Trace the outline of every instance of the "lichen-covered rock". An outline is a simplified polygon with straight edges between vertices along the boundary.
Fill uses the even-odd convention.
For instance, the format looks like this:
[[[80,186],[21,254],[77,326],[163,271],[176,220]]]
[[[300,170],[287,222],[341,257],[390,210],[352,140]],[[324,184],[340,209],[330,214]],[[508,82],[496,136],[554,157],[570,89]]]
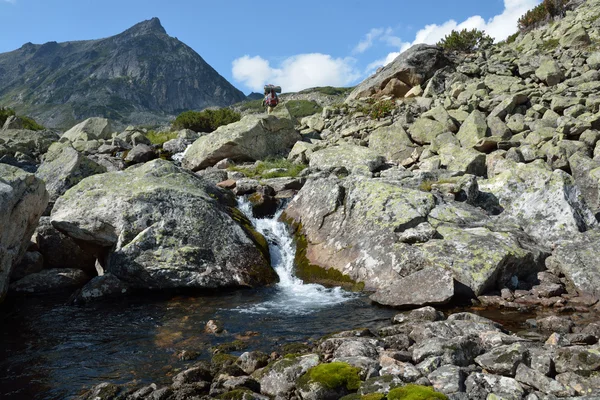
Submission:
[[[261,387],[261,393],[271,396],[285,396],[292,392],[296,385],[296,381],[310,369],[319,365],[319,356],[315,354],[283,359],[275,362],[271,365],[267,366],[264,370],[260,370],[255,373],[260,375],[259,380]]]
[[[485,114],[478,110],[474,110],[465,121],[464,121],[456,135],[460,142],[462,147],[471,148],[475,146],[479,141],[481,139],[488,136],[488,127]]]
[[[499,346],[480,356],[475,359],[476,363],[485,370],[490,373],[514,377],[518,366],[525,361],[527,356],[528,356],[527,347],[520,343],[516,343],[512,345]]]
[[[18,129],[9,129],[7,130],[0,130],[0,156],[1,158],[3,152],[11,156],[18,152],[37,159],[47,151],[51,145],[53,143],[59,140],[59,136],[54,132],[50,131],[37,131]]]
[[[267,354],[259,351],[253,351],[251,352],[246,352],[240,355],[236,362],[236,363],[246,374],[251,374],[258,369],[267,366],[269,358]]]
[[[600,297],[600,256],[597,251],[600,245],[600,233],[595,230],[575,235],[562,243],[557,247],[553,254],[546,262],[547,266],[551,269],[563,273],[576,289],[581,293],[586,293],[596,297]]]
[[[36,174],[41,179],[45,182],[52,203],[69,189],[78,183],[83,179],[89,176],[106,172],[106,168],[100,165],[78,152],[68,144],[61,144],[57,143],[50,148]]]
[[[571,388],[565,387],[564,385],[557,381],[548,377],[541,373],[528,367],[524,364],[520,364],[516,371],[516,380],[521,383],[534,388],[544,393],[560,397],[575,396],[575,391]]]
[[[392,79],[396,79],[411,87],[419,85],[432,78],[436,71],[451,64],[444,54],[441,48],[434,46],[419,44],[408,49],[381,70],[361,83],[351,92],[346,101],[352,100],[373,95],[383,90]]]
[[[435,390],[447,394],[451,394],[465,391],[466,372],[461,368],[453,365],[444,365],[431,373],[427,376]]]
[[[117,298],[126,294],[128,290],[128,287],[114,275],[108,273],[101,276],[95,277],[88,282],[78,291],[71,297],[70,302],[74,304],[84,304],[104,300],[110,298]]]
[[[112,132],[112,127],[110,121],[105,118],[92,117],[87,119],[80,123],[74,126],[63,134],[61,137],[61,141],[67,140],[72,142],[79,141],[85,141],[101,139],[110,139]]]
[[[393,125],[379,128],[372,132],[369,138],[369,148],[379,154],[384,156],[387,161],[398,163],[409,157],[416,147],[400,124],[393,124]]]
[[[110,173],[88,177],[65,193],[57,202],[51,216],[52,223],[56,228],[74,239],[96,247],[97,254],[108,254],[105,269],[132,287],[149,289],[182,288],[209,288],[265,285],[277,279],[269,263],[266,241],[251,226],[242,213],[233,208],[234,200],[224,191],[194,175],[163,160],[154,161],[128,169],[122,173]]]
[[[234,161],[254,161],[288,152],[301,137],[299,133],[294,130],[293,122],[287,118],[279,118],[275,116],[245,116],[241,121],[220,127],[212,133],[201,137],[195,141],[185,154],[182,163],[183,167],[195,171],[214,165],[221,160],[228,158]]]
[[[410,126],[410,135],[413,141],[421,145],[430,144],[434,141],[436,137],[445,132],[449,131],[445,125],[435,120],[427,118],[419,118]]]
[[[600,371],[600,348],[597,346],[573,346],[558,349],[554,360],[557,373],[562,373],[573,372],[581,374],[591,374],[589,373]]]
[[[598,223],[589,208],[582,200],[581,193],[573,178],[562,170],[551,171],[542,162],[534,162],[529,164],[517,163],[506,160],[502,172],[496,171],[497,175],[486,181],[479,181],[480,191],[494,194],[503,210],[501,215],[504,220],[512,219],[523,228],[525,232],[534,238],[537,242],[550,248],[556,244],[569,239],[580,232],[596,227]]]
[[[371,149],[365,147],[352,145],[344,145],[342,146],[334,146],[314,152],[309,157],[309,164],[311,168],[324,170],[333,169],[339,167],[343,167],[350,171],[356,167],[362,167],[371,172],[375,171],[384,164],[385,158],[379,153]]]
[[[3,299],[8,289],[10,275],[15,265],[21,260],[29,245],[31,237],[48,202],[48,195],[43,182],[34,175],[17,168],[0,163],[0,303]]]
[[[156,158],[156,153],[153,147],[147,144],[138,144],[133,147],[128,153],[124,161],[131,163],[143,163],[151,160]]]
[[[489,399],[488,395],[492,394],[498,396],[497,398],[509,400],[521,400],[525,393],[524,389],[519,382],[512,378],[502,376],[483,373],[472,373],[467,379],[465,383],[466,387],[466,391],[470,398],[477,399]]]
[[[535,71],[535,75],[549,86],[554,86],[560,83],[564,78],[563,72],[558,64],[555,60],[551,59],[544,59],[540,64],[539,68]]]

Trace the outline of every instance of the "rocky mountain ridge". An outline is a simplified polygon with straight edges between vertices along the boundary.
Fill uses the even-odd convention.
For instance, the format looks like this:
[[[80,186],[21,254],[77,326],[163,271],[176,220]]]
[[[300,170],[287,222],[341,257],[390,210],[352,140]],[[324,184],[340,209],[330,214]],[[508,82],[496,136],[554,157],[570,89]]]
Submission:
[[[218,106],[222,107],[244,100],[245,96],[222,77],[192,49],[175,38],[169,37],[157,17],[138,24],[117,35],[102,39],[60,43],[50,42],[40,45],[28,43],[11,52],[0,54],[0,102],[34,118],[48,127],[67,128],[88,117],[108,117],[118,124],[137,124],[158,123],[168,121],[182,111]]]

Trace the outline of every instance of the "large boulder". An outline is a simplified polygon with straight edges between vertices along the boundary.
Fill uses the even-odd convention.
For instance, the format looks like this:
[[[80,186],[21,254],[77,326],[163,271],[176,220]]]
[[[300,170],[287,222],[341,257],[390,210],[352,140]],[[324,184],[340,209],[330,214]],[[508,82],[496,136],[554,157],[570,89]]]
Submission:
[[[15,282],[10,284],[10,291],[13,292],[27,294],[45,294],[70,292],[85,285],[89,281],[90,277],[83,271],[79,269],[66,269],[47,269],[27,276]]]
[[[356,167],[363,167],[366,171],[373,172],[382,166],[385,162],[385,158],[375,151],[365,147],[353,145],[343,145],[341,146],[334,146],[323,149],[310,154],[309,159],[309,164],[311,168],[325,170],[339,167],[343,167],[350,171]]]
[[[332,178],[309,180],[286,209],[284,216],[301,228],[297,267],[299,276],[306,280],[328,283],[362,282],[365,288],[376,292],[372,298],[385,304],[397,306],[413,306],[444,303],[450,300],[455,292],[454,280],[460,282],[460,294],[479,295],[489,290],[503,287],[515,275],[523,278],[536,273],[543,267],[543,253],[522,232],[494,225],[491,219],[480,210],[468,204],[437,198],[431,193],[402,186],[396,182],[355,176],[344,180]],[[419,289],[419,296],[412,297],[401,292],[412,293]],[[431,276],[438,276],[438,282],[431,282]]]
[[[48,202],[48,195],[43,182],[32,174],[11,166],[0,164],[0,303],[3,299],[8,289],[10,275],[14,266],[18,263],[25,253],[29,245],[31,237]]]
[[[105,118],[93,117],[87,119],[80,123],[74,126],[63,134],[61,137],[61,141],[67,140],[72,142],[79,141],[86,141],[102,139],[111,139],[112,127],[110,121]]]
[[[158,289],[173,288],[214,288],[264,285],[274,282],[277,278],[269,263],[268,249],[265,239],[254,230],[247,219],[234,206],[235,202],[231,195],[199,177],[160,159],[119,172],[114,172],[88,177],[65,193],[56,203],[51,216],[52,224],[65,234],[95,250],[104,264],[104,269],[134,288]],[[108,258],[100,257],[108,252]]]
[[[387,161],[398,163],[410,157],[416,146],[402,127],[400,123],[396,123],[386,127],[381,127],[372,132],[369,137],[369,148],[375,152],[384,156]]]
[[[195,171],[209,167],[224,159],[228,158],[237,162],[261,160],[270,156],[286,155],[296,142],[301,140],[301,136],[294,128],[293,122],[288,118],[279,118],[275,116],[260,116],[251,115],[243,117],[241,121],[220,127],[212,133],[201,137],[192,144],[187,150],[182,161],[182,167]]]
[[[38,158],[48,150],[52,143],[59,140],[59,136],[54,132],[46,130],[38,131],[19,129],[0,130],[0,143],[7,153],[12,156],[14,153],[19,152],[33,158]],[[0,156],[2,155],[0,151]]]
[[[50,148],[36,174],[40,178],[45,181],[50,197],[50,201],[54,202],[70,188],[75,185],[83,179],[89,176],[106,172],[106,168],[96,163],[77,151],[69,145],[56,143]]]
[[[547,265],[551,270],[563,273],[577,291],[583,294],[588,294],[600,298],[600,255],[598,251],[600,244],[600,232],[593,230],[581,234],[575,235],[567,241],[562,242],[556,249],[550,258],[546,260]]]
[[[502,210],[501,219],[511,219],[539,243],[550,248],[564,240],[569,240],[574,234],[599,226],[593,214],[582,198],[581,193],[573,178],[562,170],[552,170],[540,161],[526,164],[505,160],[495,168],[495,175],[488,180],[479,182],[479,187],[482,192],[490,193],[497,199]]]
[[[346,101],[352,100],[365,97],[369,97],[383,91],[390,82],[395,79],[403,83],[409,88],[422,84],[429,79],[433,77],[436,71],[451,64],[450,60],[445,56],[442,49],[435,46],[420,44],[414,46],[402,53],[393,61],[384,67],[378,72],[361,83],[351,92]]]

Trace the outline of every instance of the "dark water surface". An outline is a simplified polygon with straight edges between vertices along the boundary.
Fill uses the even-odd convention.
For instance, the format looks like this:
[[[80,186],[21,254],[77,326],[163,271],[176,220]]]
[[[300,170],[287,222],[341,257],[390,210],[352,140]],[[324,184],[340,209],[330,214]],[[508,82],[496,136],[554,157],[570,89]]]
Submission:
[[[388,325],[395,311],[373,306],[366,297],[356,297],[346,302],[309,313],[288,312],[256,314],[244,310],[278,295],[276,287],[202,297],[183,297],[163,298],[134,297],[115,303],[78,307],[65,305],[66,298],[50,297],[8,298],[0,308],[0,399],[68,399],[80,393],[84,389],[104,381],[119,383],[169,383],[172,372],[191,363],[179,360],[179,353],[183,350],[200,352],[200,358],[209,358],[209,346],[240,339],[246,341],[250,349],[272,350],[278,345],[290,342],[311,340],[332,332],[360,327],[379,327]],[[204,333],[205,323],[211,319],[219,319],[229,333],[217,336]]]

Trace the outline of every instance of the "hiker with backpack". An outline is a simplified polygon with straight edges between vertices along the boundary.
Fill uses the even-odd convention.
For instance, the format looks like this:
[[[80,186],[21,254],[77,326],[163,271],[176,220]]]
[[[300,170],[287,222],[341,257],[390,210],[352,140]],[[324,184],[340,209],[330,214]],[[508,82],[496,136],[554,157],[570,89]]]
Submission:
[[[270,85],[265,85],[265,97],[263,101],[263,106],[266,106],[268,114],[271,114],[274,109],[279,103],[279,99],[277,95],[277,91],[281,92],[281,88],[276,86]]]

